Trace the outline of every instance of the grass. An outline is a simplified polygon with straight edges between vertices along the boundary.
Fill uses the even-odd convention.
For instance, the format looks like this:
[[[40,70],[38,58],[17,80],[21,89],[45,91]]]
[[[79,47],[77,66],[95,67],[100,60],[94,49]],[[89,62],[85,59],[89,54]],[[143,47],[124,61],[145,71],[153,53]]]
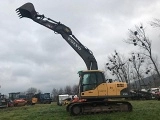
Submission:
[[[107,113],[103,113],[87,115],[74,116],[70,116],[69,113],[66,112],[65,106],[58,106],[54,103],[50,104],[37,104],[33,106],[14,107],[10,108],[0,109],[0,120],[158,120],[160,117],[160,101],[153,100],[149,100],[147,101],[130,101],[133,106],[133,111],[131,112],[123,112]]]

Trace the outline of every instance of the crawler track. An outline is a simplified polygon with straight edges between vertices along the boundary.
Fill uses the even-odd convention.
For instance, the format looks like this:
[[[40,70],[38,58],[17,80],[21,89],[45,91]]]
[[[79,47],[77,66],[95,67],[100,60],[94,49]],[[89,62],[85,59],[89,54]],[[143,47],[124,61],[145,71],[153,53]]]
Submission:
[[[95,113],[110,112],[128,112],[132,111],[132,106],[129,102],[123,101],[93,101],[91,102],[77,102],[69,104],[66,109],[70,114],[70,115],[74,115],[89,114]]]

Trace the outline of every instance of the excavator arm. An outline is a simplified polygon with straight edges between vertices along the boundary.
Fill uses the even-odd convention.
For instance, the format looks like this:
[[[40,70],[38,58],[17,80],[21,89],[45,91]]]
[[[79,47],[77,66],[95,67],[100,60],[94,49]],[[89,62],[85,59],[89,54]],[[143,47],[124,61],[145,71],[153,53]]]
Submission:
[[[38,12],[36,12],[34,7],[32,3],[27,3],[18,8],[16,10],[20,18],[26,17],[31,19],[36,22],[52,30],[56,33],[61,34],[61,35],[72,48],[79,54],[84,61],[86,65],[88,70],[98,70],[98,67],[97,62],[92,52],[86,47],[82,44],[81,43],[72,33],[71,29],[63,24],[62,24],[59,22],[58,22],[46,17],[43,15],[38,14]]]

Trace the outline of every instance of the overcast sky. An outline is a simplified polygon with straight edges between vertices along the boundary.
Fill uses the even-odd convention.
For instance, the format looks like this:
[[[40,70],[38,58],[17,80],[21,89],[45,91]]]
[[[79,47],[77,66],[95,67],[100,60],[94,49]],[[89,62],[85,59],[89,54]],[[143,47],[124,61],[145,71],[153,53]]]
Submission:
[[[93,53],[98,63],[99,70],[104,70],[104,66],[107,60],[107,57],[116,50],[125,55],[132,51],[134,47],[123,42],[123,40],[127,39],[128,33],[128,29],[134,29],[135,25],[143,24],[148,32],[149,37],[152,41],[153,52],[156,54],[160,51],[160,47],[159,32],[158,28],[152,28],[148,23],[155,18],[160,18],[160,0],[84,0],[38,0],[40,1],[32,0],[4,0],[0,2],[0,42],[0,86],[1,84],[0,93],[8,95],[9,92],[23,92],[32,87],[42,90],[42,92],[51,92],[53,88],[65,87],[67,85],[71,85],[78,84],[79,80],[77,72],[80,70],[86,70],[86,67],[83,61],[79,56],[60,35],[54,34],[54,32],[34,22],[30,19],[25,18],[19,19],[15,11],[15,9],[28,2],[30,2],[34,4],[36,11],[54,20],[59,21],[71,28],[73,33],[83,45],[87,46]]]

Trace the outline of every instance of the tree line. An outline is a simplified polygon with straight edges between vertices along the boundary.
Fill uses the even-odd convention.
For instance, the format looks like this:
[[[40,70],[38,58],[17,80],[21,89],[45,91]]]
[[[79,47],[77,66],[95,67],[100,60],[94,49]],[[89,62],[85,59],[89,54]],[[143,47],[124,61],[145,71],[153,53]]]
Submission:
[[[73,95],[77,95],[78,93],[78,85],[74,85],[72,86],[68,85],[63,88],[58,88],[60,89],[54,88],[53,89],[51,92],[51,96],[54,102],[55,101],[57,100],[57,98],[58,95],[66,94]],[[30,89],[29,87],[25,93],[34,93],[32,94],[40,93],[44,93],[42,91],[37,89],[38,88],[32,87]]]
[[[58,94],[59,95],[66,94],[73,95],[77,95],[78,93],[78,87],[79,89],[78,85],[76,85],[70,86],[68,85],[63,88],[58,88],[60,89],[53,88],[52,93],[52,97],[55,102],[57,99]]]

